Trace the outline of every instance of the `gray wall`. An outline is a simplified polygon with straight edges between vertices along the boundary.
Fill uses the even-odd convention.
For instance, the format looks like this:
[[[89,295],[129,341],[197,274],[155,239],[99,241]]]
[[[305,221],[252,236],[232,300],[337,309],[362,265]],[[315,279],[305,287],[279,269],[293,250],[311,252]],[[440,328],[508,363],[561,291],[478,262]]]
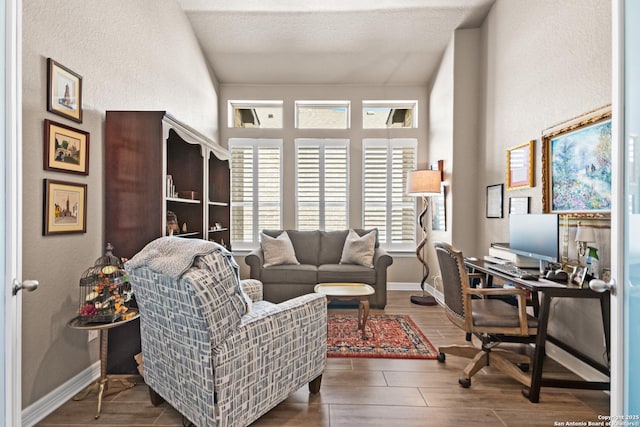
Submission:
[[[28,406],[83,370],[98,359],[98,341],[87,342],[87,333],[67,328],[66,322],[77,314],[80,276],[103,252],[103,218],[110,213],[104,211],[103,184],[109,177],[109,165],[103,165],[103,135],[105,110],[114,109],[168,110],[176,117],[217,140],[217,101],[215,83],[184,13],[174,0],[109,0],[24,0],[23,5],[23,199],[23,277],[37,279],[41,282],[40,289],[23,297],[23,406]],[[43,182],[45,178],[88,184],[87,233],[42,237],[43,197]],[[88,177],[43,170],[43,122],[45,118],[90,132],[90,164]],[[46,111],[46,60],[49,56],[83,77],[84,122],[76,123]]]
[[[530,213],[542,212],[541,155],[541,134],[545,128],[611,103],[611,3],[594,0],[575,2],[554,1],[497,0],[481,29],[457,31],[448,53],[444,58],[430,93],[430,109],[433,115],[437,105],[444,104],[448,110],[445,124],[436,124],[438,117],[432,116],[429,154],[443,152],[451,156],[453,180],[447,202],[453,204],[453,233],[449,237],[454,245],[477,256],[486,255],[491,242],[508,241],[508,198],[512,196],[526,196],[531,198]],[[601,318],[597,301],[557,301],[552,308],[550,329],[554,334],[567,340],[592,357],[602,361],[604,351]],[[535,187],[504,192],[504,219],[485,219],[485,194],[487,185],[505,183],[507,148],[536,139],[535,154]],[[610,239],[607,221],[599,221],[597,235],[601,266],[608,266]],[[477,95],[479,99],[476,147],[474,152],[470,123],[476,120],[475,113],[468,106]],[[569,229],[569,259],[575,259],[575,222]],[[479,51],[479,68],[472,60],[471,53],[474,48],[474,37]],[[479,92],[472,84],[474,78],[480,78]],[[464,179],[457,179],[460,168],[464,170]],[[454,94],[447,103],[445,95],[450,91]],[[469,87],[469,93],[460,93],[463,87]],[[470,198],[468,203],[461,203],[466,197]],[[471,188],[476,196],[467,194]],[[458,227],[463,227],[463,233],[457,232]],[[458,146],[459,139],[466,141]]]

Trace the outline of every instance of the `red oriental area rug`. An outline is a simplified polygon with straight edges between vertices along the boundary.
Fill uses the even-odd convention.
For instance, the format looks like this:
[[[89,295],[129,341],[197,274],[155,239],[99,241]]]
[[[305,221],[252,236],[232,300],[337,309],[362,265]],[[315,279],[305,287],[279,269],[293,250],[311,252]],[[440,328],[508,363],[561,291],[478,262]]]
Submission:
[[[366,326],[366,339],[362,339],[362,333],[357,328],[357,314],[335,314],[328,312],[328,321],[327,357],[389,358],[404,359],[437,359],[437,350],[408,315],[370,314]]]

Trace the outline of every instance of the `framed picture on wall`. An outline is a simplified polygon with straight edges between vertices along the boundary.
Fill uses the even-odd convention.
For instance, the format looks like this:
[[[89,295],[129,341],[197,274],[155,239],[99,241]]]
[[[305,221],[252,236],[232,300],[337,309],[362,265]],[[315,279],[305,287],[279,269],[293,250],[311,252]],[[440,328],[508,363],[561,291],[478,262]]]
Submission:
[[[535,141],[533,140],[526,143],[508,149],[506,161],[507,166],[506,171],[506,185],[508,190],[523,188],[529,188],[534,186],[534,149]]]
[[[87,184],[83,184],[45,179],[44,182],[44,204],[43,235],[78,233],[86,233]]]
[[[486,191],[486,218],[503,218],[503,184],[497,184],[493,185],[487,186]]]
[[[574,217],[610,216],[611,207],[611,107],[607,106],[584,115],[549,130],[543,134],[542,165],[543,200],[543,212],[550,213],[568,214]]]
[[[509,197],[509,214],[529,214],[529,197]]]
[[[88,175],[89,167],[89,144],[90,134],[86,132],[58,123],[45,119],[44,122],[44,169],[48,170],[72,173],[84,175]]]
[[[443,184],[441,184],[441,191],[439,195],[431,197],[432,228],[434,230],[446,231],[446,186]]]
[[[47,62],[47,111],[57,114],[61,116],[82,124],[82,77],[78,74],[52,59],[48,57]]]

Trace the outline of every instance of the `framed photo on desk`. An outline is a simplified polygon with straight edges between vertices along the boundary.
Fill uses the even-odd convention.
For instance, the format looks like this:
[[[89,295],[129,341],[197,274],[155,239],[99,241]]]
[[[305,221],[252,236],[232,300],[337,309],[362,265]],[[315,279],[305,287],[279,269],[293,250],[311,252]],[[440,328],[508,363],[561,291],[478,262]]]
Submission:
[[[576,268],[571,281],[574,284],[578,286],[583,287],[587,270],[587,267],[580,266]]]

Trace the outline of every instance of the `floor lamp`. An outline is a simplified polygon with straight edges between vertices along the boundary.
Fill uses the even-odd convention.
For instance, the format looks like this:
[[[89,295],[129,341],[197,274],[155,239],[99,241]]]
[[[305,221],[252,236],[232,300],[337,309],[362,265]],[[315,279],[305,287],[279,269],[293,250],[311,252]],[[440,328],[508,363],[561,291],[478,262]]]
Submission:
[[[433,296],[427,295],[425,293],[424,285],[429,275],[429,269],[428,264],[422,255],[422,251],[427,241],[428,234],[427,225],[424,220],[428,210],[430,196],[439,195],[441,190],[441,171],[437,170],[417,170],[413,171],[409,171],[407,177],[407,194],[416,197],[422,197],[423,209],[421,213],[417,216],[417,221],[423,233],[423,237],[416,249],[416,256],[423,266],[424,275],[421,282],[422,295],[412,295],[410,301],[415,304],[428,306],[438,304]]]

